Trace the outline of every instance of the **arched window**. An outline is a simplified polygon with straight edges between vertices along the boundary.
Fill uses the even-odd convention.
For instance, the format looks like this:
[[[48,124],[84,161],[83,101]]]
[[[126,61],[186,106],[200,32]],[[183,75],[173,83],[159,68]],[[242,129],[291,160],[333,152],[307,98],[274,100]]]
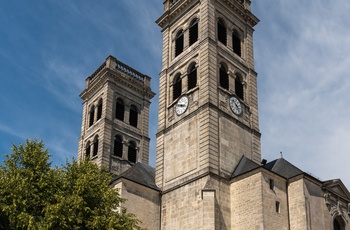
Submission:
[[[193,20],[192,21],[190,24],[189,31],[189,46],[190,46],[195,43],[198,39],[198,20],[197,18]]]
[[[197,84],[197,70],[195,62],[190,68],[188,74],[187,82],[188,86],[188,90],[195,88]]]
[[[333,223],[333,230],[341,230],[341,227],[338,221],[335,219]]]
[[[90,158],[91,150],[91,145],[90,141],[88,141],[85,148],[85,158],[88,159]]]
[[[124,121],[124,116],[125,108],[124,103],[119,97],[116,102],[116,118],[119,120]]]
[[[236,76],[235,81],[235,93],[240,99],[244,100],[244,86],[239,76]]]
[[[241,39],[239,34],[235,31],[232,34],[232,44],[234,53],[235,53],[240,56],[241,56]]]
[[[89,127],[93,125],[94,121],[95,107],[96,106],[92,106],[90,109],[89,116]]]
[[[184,37],[183,30],[180,30],[177,34],[175,40],[175,57],[182,53],[184,48]]]
[[[98,151],[99,141],[98,136],[96,136],[94,140],[93,147],[93,157],[96,156],[97,156]]]
[[[229,79],[228,74],[226,68],[222,65],[221,64],[219,72],[220,78],[220,86],[223,88],[228,90],[229,88]]]
[[[138,112],[135,106],[132,105],[130,108],[129,119],[129,124],[135,127],[137,127],[138,121]]]
[[[114,155],[118,157],[122,157],[123,153],[123,147],[122,138],[118,136],[115,136],[114,143]]]
[[[342,218],[340,217],[342,216],[337,216],[333,221],[333,230],[344,230],[345,228],[345,224]]]
[[[101,119],[102,115],[103,101],[104,100],[100,99],[97,107],[97,120]]]
[[[218,41],[219,41],[225,45],[227,45],[227,30],[225,25],[223,21],[221,20],[223,19],[219,19],[217,24],[218,34]]]
[[[173,100],[175,100],[179,97],[181,96],[182,90],[182,81],[180,75],[181,74],[179,74],[175,76],[173,84]]]
[[[129,142],[128,151],[128,160],[131,162],[136,163],[136,146],[134,142]]]

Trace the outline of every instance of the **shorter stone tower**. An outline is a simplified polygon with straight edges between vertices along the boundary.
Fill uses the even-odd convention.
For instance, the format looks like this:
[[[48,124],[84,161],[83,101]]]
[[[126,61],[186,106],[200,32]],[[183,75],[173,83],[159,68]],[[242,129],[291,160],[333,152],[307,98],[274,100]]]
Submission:
[[[86,80],[86,87],[80,95],[83,101],[83,111],[81,135],[79,139],[78,160],[82,160],[86,158],[90,158],[100,167],[106,167],[111,172],[118,175],[126,170],[136,162],[140,162],[148,164],[149,156],[149,140],[148,132],[150,99],[156,94],[151,91],[150,84],[150,78],[119,61],[114,56],[109,56],[103,64],[90,76]]]

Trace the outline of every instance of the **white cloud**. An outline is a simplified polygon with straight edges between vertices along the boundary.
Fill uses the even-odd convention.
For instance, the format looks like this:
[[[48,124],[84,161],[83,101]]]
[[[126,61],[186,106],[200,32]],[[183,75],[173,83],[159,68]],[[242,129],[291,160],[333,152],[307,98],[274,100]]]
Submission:
[[[0,59],[2,63],[11,63],[8,73],[17,73],[10,76],[14,81],[25,85],[15,89],[22,90],[14,93],[10,100],[0,100],[12,116],[1,115],[3,123],[0,128],[3,133],[23,139],[33,137],[43,138],[57,161],[62,161],[68,156],[76,156],[82,106],[78,95],[84,87],[86,77],[92,73],[104,60],[110,54],[136,69],[152,77],[152,90],[158,92],[158,74],[161,69],[161,59],[162,39],[160,29],[154,22],[162,13],[162,2],[155,0],[134,0],[93,2],[63,0],[45,4],[35,7],[31,4],[18,4],[22,8],[0,17],[9,24],[8,29],[0,29],[8,36],[14,38],[4,40]],[[350,114],[350,80],[350,0],[329,1],[325,0],[267,0],[261,1],[255,0],[253,4],[253,11],[262,21],[255,27],[255,52],[256,70],[259,75],[259,96],[260,126],[262,134],[262,157],[272,160],[279,157],[282,150],[284,157],[305,171],[309,171],[323,179],[338,177],[350,188],[350,174],[346,164],[350,148],[350,122],[348,118]],[[155,134],[157,130],[157,96],[152,100],[150,129],[151,145],[151,154],[155,153]],[[54,9],[47,19],[25,17],[33,13],[33,8],[25,8],[30,6],[34,7],[35,15],[46,16],[44,8],[49,6]],[[49,94],[40,98],[47,103],[41,106],[36,100],[41,95],[33,90],[42,90]],[[31,105],[13,99],[30,97],[29,93],[37,96],[24,101]],[[62,112],[68,109],[74,114],[56,114],[55,106]],[[28,20],[20,23],[15,20],[22,17]],[[56,101],[47,102],[52,95]],[[150,157],[154,163],[154,155]]]
[[[259,75],[260,99],[260,125],[263,136],[262,141],[262,153],[265,158],[273,159],[278,157],[279,150],[284,152],[284,157],[302,169],[308,171],[324,179],[331,179],[327,176],[340,177],[349,188],[350,182],[350,173],[345,164],[350,148],[350,144],[346,140],[350,135],[350,123],[348,118],[350,114],[350,98],[348,94],[350,90],[350,83],[348,79],[350,72],[350,33],[349,29],[350,14],[350,3],[346,0],[332,2],[321,0],[313,1],[264,1],[256,4],[258,17],[262,20],[262,26],[257,26],[255,37],[255,44],[257,71]],[[273,10],[268,11],[271,3]],[[264,23],[265,18],[271,24]]]

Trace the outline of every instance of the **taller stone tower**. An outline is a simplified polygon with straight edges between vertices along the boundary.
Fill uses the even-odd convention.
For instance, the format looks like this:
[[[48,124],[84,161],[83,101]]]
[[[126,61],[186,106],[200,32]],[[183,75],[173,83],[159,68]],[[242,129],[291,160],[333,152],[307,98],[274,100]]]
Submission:
[[[164,14],[156,21],[162,29],[163,37],[162,69],[160,74],[156,169],[156,183],[162,190],[161,229],[223,229],[230,228],[230,193],[229,180],[242,155],[260,164],[260,136],[258,119],[257,75],[254,69],[253,44],[253,27],[260,21],[251,13],[250,0],[165,0],[164,5]]]
[[[125,171],[137,162],[148,164],[149,158],[149,140],[148,132],[150,99],[155,95],[150,88],[150,77],[143,74],[130,67],[110,55],[103,64],[90,76],[86,80],[86,87],[80,96],[83,101],[83,111],[81,135],[79,141],[78,160],[89,158],[101,167],[106,167],[111,172],[118,175]]]

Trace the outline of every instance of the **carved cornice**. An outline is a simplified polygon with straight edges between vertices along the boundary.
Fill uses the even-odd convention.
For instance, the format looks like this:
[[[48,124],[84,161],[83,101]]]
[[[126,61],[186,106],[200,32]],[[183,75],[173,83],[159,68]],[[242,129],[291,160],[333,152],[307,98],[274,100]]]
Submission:
[[[160,27],[164,28],[171,20],[179,15],[183,10],[185,8],[192,2],[196,1],[199,2],[199,0],[177,0],[172,2],[171,4],[169,0],[165,2],[165,10],[163,14],[156,22]]]
[[[175,18],[180,14],[181,14],[184,9],[191,4],[194,4],[195,2],[200,2],[199,0],[167,0],[164,4],[164,11],[163,15],[155,22],[162,28],[165,28],[170,21]],[[250,2],[250,1],[243,3],[239,1],[235,0],[216,0],[216,1],[224,3],[227,7],[231,9],[237,13],[248,23],[253,27],[259,22],[259,19],[251,13],[250,8],[249,10],[250,6],[246,7]]]
[[[80,95],[81,99],[85,100],[95,93],[99,89],[107,82],[116,82],[121,83],[127,87],[140,93],[148,99],[154,98],[155,94],[150,87],[150,77],[139,72],[123,63],[119,61],[115,58],[110,55],[103,64],[90,76],[86,80],[86,87]]]
[[[226,5],[237,13],[244,19],[253,27],[260,21],[256,16],[252,14],[250,10],[246,9],[242,4],[237,1],[229,0],[222,0]]]

